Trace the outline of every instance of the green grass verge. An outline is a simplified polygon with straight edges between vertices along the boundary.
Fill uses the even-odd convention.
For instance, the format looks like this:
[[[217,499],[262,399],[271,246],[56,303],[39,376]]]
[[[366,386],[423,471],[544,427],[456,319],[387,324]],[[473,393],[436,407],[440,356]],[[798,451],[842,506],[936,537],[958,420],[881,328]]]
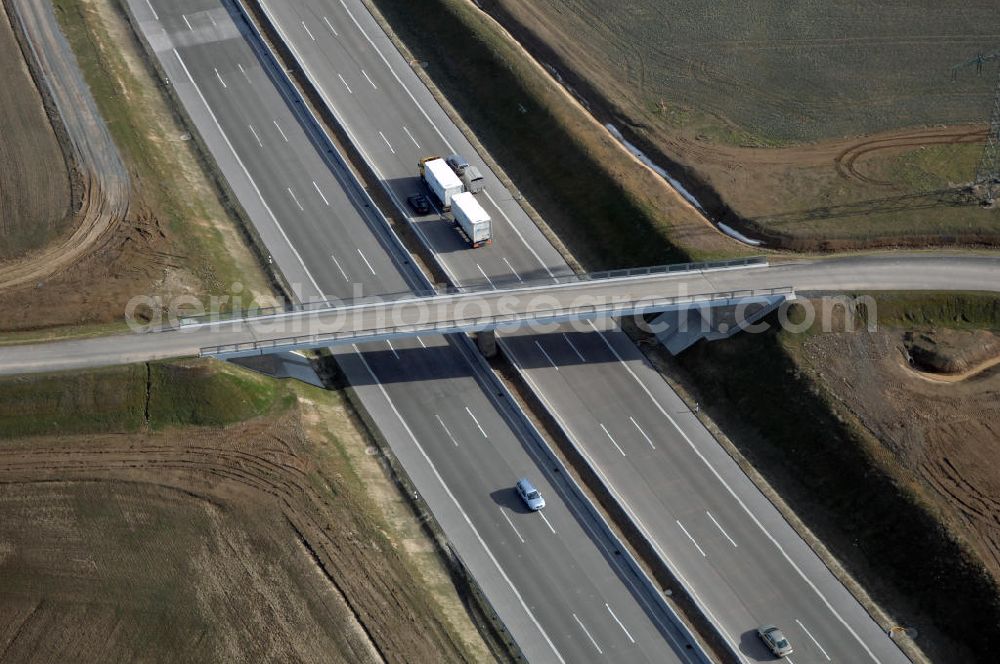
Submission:
[[[82,372],[17,376],[0,378],[0,439],[37,435],[65,435],[136,431],[146,426],[155,429],[179,426],[222,426],[290,407],[295,398],[282,383],[222,363],[192,362],[153,364],[141,364]]]
[[[886,474],[868,452],[873,443],[861,429],[839,413],[831,398],[801,369],[795,358],[804,337],[780,331],[772,315],[770,331],[697,346],[677,358],[686,382],[696,388],[702,404],[761,474],[795,510],[798,515],[849,568],[876,599],[886,592],[902,596],[957,642],[966,644],[976,661],[990,661],[1000,649],[1000,594],[980,565],[909,489]],[[997,324],[996,298],[975,294],[917,295],[878,294],[877,299],[880,324],[969,326]]]
[[[661,264],[688,260],[688,254],[672,245],[650,210],[621,186],[603,164],[597,163],[593,152],[551,112],[539,72],[471,4],[460,0],[426,0],[418,10],[408,0],[373,0],[375,4],[416,58],[427,62],[426,71],[492,155],[548,223],[585,265],[593,269]]]
[[[139,181],[138,191],[141,199],[168,228],[171,241],[178,244],[184,266],[198,278],[206,292],[225,293],[236,281],[260,292],[270,292],[262,274],[248,272],[248,267],[237,263],[220,230],[211,220],[225,217],[226,213],[211,189],[200,191],[191,185],[191,181],[177,157],[178,151],[164,146],[182,141],[180,128],[176,127],[163,100],[149,82],[138,80],[128,65],[116,40],[107,30],[96,10],[83,0],[53,0],[60,25],[71,46],[96,103],[129,169]],[[156,135],[167,130],[176,131],[176,135]],[[186,154],[185,159],[195,165],[194,157]],[[110,5],[120,12],[116,1]]]

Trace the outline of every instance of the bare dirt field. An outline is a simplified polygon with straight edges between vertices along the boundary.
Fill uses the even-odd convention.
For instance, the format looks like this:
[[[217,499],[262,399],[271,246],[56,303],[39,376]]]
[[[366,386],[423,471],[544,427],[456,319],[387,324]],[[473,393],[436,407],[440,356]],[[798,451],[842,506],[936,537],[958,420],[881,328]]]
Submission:
[[[43,106],[42,99],[23,58],[4,7],[0,4],[0,98],[0,116],[3,120],[0,141],[0,262],[41,247],[65,230],[72,218],[72,199],[69,167],[53,128]]]
[[[166,301],[184,295],[228,294],[241,291],[245,303],[254,297],[269,298],[273,289],[225,197],[216,189],[208,167],[154,77],[118,4],[111,0],[54,0],[58,24],[72,48],[82,74],[127,171],[129,188],[126,212],[110,220],[96,239],[90,238],[85,252],[69,261],[59,262],[69,254],[50,247],[58,256],[45,264],[58,269],[0,292],[0,306],[11,315],[5,316],[1,331],[9,338],[86,334],[122,325],[127,301],[135,295],[161,296]],[[4,0],[33,7],[36,0]],[[16,267],[32,270],[39,266],[11,264],[9,272]]]
[[[1000,504],[1000,474],[995,463],[1000,427],[1000,366],[1000,301],[985,294],[880,294],[848,326],[839,307],[826,333],[820,320],[800,333],[781,329],[776,316],[768,318],[769,332],[740,335],[721,342],[699,344],[675,359],[654,348],[648,353],[669,379],[698,402],[729,450],[766,491],[819,550],[831,552],[832,569],[845,569],[848,587],[862,590],[897,624],[913,631],[915,644],[935,662],[993,662],[1000,639],[1000,530],[996,518]],[[788,315],[793,324],[802,322],[800,305],[792,305]],[[877,331],[865,327],[866,317],[878,319]]]
[[[0,380],[0,390],[20,397],[0,404],[0,577],[0,659],[19,662],[108,661],[205,662],[457,662],[489,659],[453,588],[429,575],[435,553],[415,526],[405,535],[381,508],[394,488],[379,468],[341,393],[273,381],[237,369],[202,362],[129,367],[99,372]],[[66,420],[37,423],[53,399],[63,401]],[[85,416],[79,434],[65,424],[71,414]]]
[[[510,29],[538,60],[554,67],[603,120],[617,124],[655,159],[676,172],[715,214],[767,240],[771,246],[808,250],[892,244],[997,244],[1000,212],[967,205],[940,190],[971,181],[982,146],[996,71],[988,66],[980,76],[972,66],[951,79],[951,66],[1000,47],[993,3],[983,0],[955,7],[927,1],[903,4],[806,2],[791,10],[784,2],[727,3],[654,0],[624,3],[607,0],[492,0],[481,5]]]

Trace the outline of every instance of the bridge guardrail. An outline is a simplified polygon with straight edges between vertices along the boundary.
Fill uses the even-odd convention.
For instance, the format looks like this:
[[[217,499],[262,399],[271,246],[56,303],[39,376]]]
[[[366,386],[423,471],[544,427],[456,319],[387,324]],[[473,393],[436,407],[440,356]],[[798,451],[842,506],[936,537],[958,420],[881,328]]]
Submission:
[[[760,289],[745,289],[703,294],[641,299],[629,302],[610,302],[606,304],[586,304],[553,310],[486,316],[453,321],[395,325],[370,329],[287,336],[278,338],[204,347],[200,349],[200,356],[228,356],[262,354],[283,349],[318,347],[348,343],[363,343],[367,340],[378,340],[409,336],[447,334],[481,331],[487,329],[512,329],[530,322],[548,324],[605,317],[618,317],[667,310],[676,306],[705,304],[716,306],[723,302],[794,294],[794,287],[776,287]]]
[[[762,256],[715,261],[664,265],[603,271],[578,275],[547,277],[542,279],[481,282],[458,287],[449,285],[437,288],[415,289],[400,292],[326,300],[319,300],[297,304],[291,307],[283,305],[242,310],[225,314],[204,314],[188,316],[181,319],[179,327],[207,322],[223,323],[285,313],[321,312],[346,307],[378,302],[390,302],[418,298],[486,292],[508,288],[529,288],[534,286],[553,285],[618,278],[637,277],[676,273],[680,274],[710,270],[757,267],[768,267],[767,258]],[[179,326],[165,326],[158,331],[175,330]]]

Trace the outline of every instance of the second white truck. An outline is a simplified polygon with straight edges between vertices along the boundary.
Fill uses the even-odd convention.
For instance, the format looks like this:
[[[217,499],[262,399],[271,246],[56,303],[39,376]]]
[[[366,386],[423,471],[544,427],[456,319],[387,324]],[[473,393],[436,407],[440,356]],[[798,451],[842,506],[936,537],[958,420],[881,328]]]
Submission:
[[[455,194],[452,198],[452,212],[457,224],[467,238],[472,248],[477,248],[492,242],[492,225],[491,218],[472,193],[468,192]]]

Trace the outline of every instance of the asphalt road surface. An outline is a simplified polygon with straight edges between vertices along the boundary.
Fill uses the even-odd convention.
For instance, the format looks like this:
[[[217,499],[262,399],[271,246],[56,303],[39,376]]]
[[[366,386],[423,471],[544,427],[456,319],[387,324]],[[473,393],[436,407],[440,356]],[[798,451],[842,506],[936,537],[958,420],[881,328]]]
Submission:
[[[502,343],[514,363],[526,369],[526,376],[584,453],[589,455],[638,522],[644,524],[672,566],[688,583],[735,650],[749,662],[769,658],[752,636],[754,626],[778,621],[797,645],[794,661],[899,662],[906,658],[738,470],[694,418],[682,417],[680,401],[644,363],[633,345],[613,327],[600,334],[577,334],[559,348],[546,348],[554,339],[503,337]],[[430,245],[454,284],[499,283],[565,273],[567,266],[467,143],[359,0],[299,0],[292,2],[263,1],[271,20],[360,151],[402,209],[405,196],[420,190],[415,163],[424,155],[460,153],[487,175],[486,191],[479,198],[495,221],[493,245],[473,251],[464,248],[462,240],[439,214],[414,220],[421,237]],[[933,288],[937,278],[907,269],[895,283],[910,288]],[[890,282],[850,275],[843,278],[844,288],[891,288]],[[700,539],[719,538],[734,551],[701,544]],[[734,547],[726,534],[738,530],[745,543]],[[674,490],[669,479],[681,473],[685,490]],[[824,277],[818,269],[808,277],[819,283]],[[969,279],[982,288],[986,280]]]
[[[450,539],[531,661],[698,661],[662,603],[629,568],[562,473],[557,470],[519,412],[493,383],[464,338],[433,337],[336,351],[342,367]],[[374,210],[306,116],[303,108],[247,35],[247,25],[216,0],[131,0],[130,7],[172,84],[280,268],[303,300],[352,297],[355,284],[363,284],[365,292],[395,293],[423,286],[396,239],[386,232]],[[550,503],[543,514],[527,514],[513,497],[513,482],[522,475],[531,477]]]
[[[759,622],[779,622],[796,642],[796,661],[901,661],[901,655],[727,457],[621,335],[614,331],[565,337],[567,353],[541,345],[544,340],[511,338],[506,343],[549,405],[696,592],[722,628],[751,661],[765,656],[750,632]],[[391,293],[410,285],[398,275],[405,272],[371,216],[356,213],[365,205],[340,170],[323,161],[323,143],[308,135],[280,97],[224,10],[209,2],[184,2],[143,10],[144,0],[132,4],[190,112],[207,135],[217,121],[227,135],[205,136],[263,234],[283,272],[299,280],[302,297],[348,295],[344,288],[358,278]],[[411,375],[410,364],[424,349],[416,344],[349,355],[345,363],[370,402],[387,415],[382,420],[411,473],[423,465],[425,496],[463,553],[479,548],[477,558],[486,559],[509,514],[478,514],[484,486],[506,486],[521,472],[539,473],[537,455],[500,406],[457,358],[468,349],[438,349],[447,358]],[[585,547],[598,555],[567,585],[546,582],[548,571],[580,542],[558,545],[546,540],[568,538],[566,527],[547,529],[537,518],[544,550],[527,565],[521,556],[534,547],[512,546],[526,536],[510,522],[506,554],[473,568],[499,603],[518,639],[542,659],[633,659],[630,652],[613,650],[613,644],[630,647],[635,628],[615,625],[624,610],[601,611],[599,598],[622,593],[621,573],[613,573],[578,521],[571,518]],[[541,254],[548,245],[530,235],[533,228],[511,200],[509,231],[497,224],[498,241],[486,251],[472,252],[453,246],[447,265],[460,282],[521,280],[561,269]],[[961,281],[963,291],[995,284],[996,263],[955,263],[935,277],[904,264],[898,283],[849,271],[843,278],[843,288],[941,288]],[[374,43],[385,39],[359,6],[341,5],[343,27],[353,24],[372,64],[360,74],[375,92],[413,75],[387,43],[375,52]],[[835,289],[826,265],[801,269],[814,288]],[[413,378],[435,376],[448,388],[432,401],[420,400],[428,383],[415,387]],[[490,446],[461,455],[443,443],[461,450],[478,435],[489,441],[492,425],[507,432],[505,441],[494,432]],[[554,393],[570,394],[563,385],[547,383],[577,368],[589,372],[573,378],[573,397],[556,403]],[[572,610],[595,577],[607,580],[608,591],[592,590],[579,612]],[[654,660],[664,656],[666,639],[651,625]],[[382,101],[368,108],[359,121],[376,122],[376,110],[397,106]],[[415,120],[402,133],[413,134],[414,150],[424,150]],[[427,94],[418,81],[407,83],[406,97]],[[319,3],[333,26],[338,3]],[[470,487],[466,479],[486,463],[492,467]],[[647,618],[633,595],[624,593],[643,624]],[[513,590],[528,587],[538,599],[521,600]],[[450,226],[429,220],[449,243]],[[502,208],[507,200],[489,183],[488,190]],[[565,497],[569,492],[543,483],[543,491]],[[448,122],[428,119],[434,136]],[[509,583],[503,578],[512,565],[521,576]],[[212,117],[192,101],[199,99],[215,112]],[[311,3],[279,3],[298,10]],[[684,491],[669,488],[674,482],[686,481]],[[590,568],[602,568],[606,574],[590,577]],[[410,117],[434,118],[422,109]],[[399,148],[388,140],[390,156]]]

